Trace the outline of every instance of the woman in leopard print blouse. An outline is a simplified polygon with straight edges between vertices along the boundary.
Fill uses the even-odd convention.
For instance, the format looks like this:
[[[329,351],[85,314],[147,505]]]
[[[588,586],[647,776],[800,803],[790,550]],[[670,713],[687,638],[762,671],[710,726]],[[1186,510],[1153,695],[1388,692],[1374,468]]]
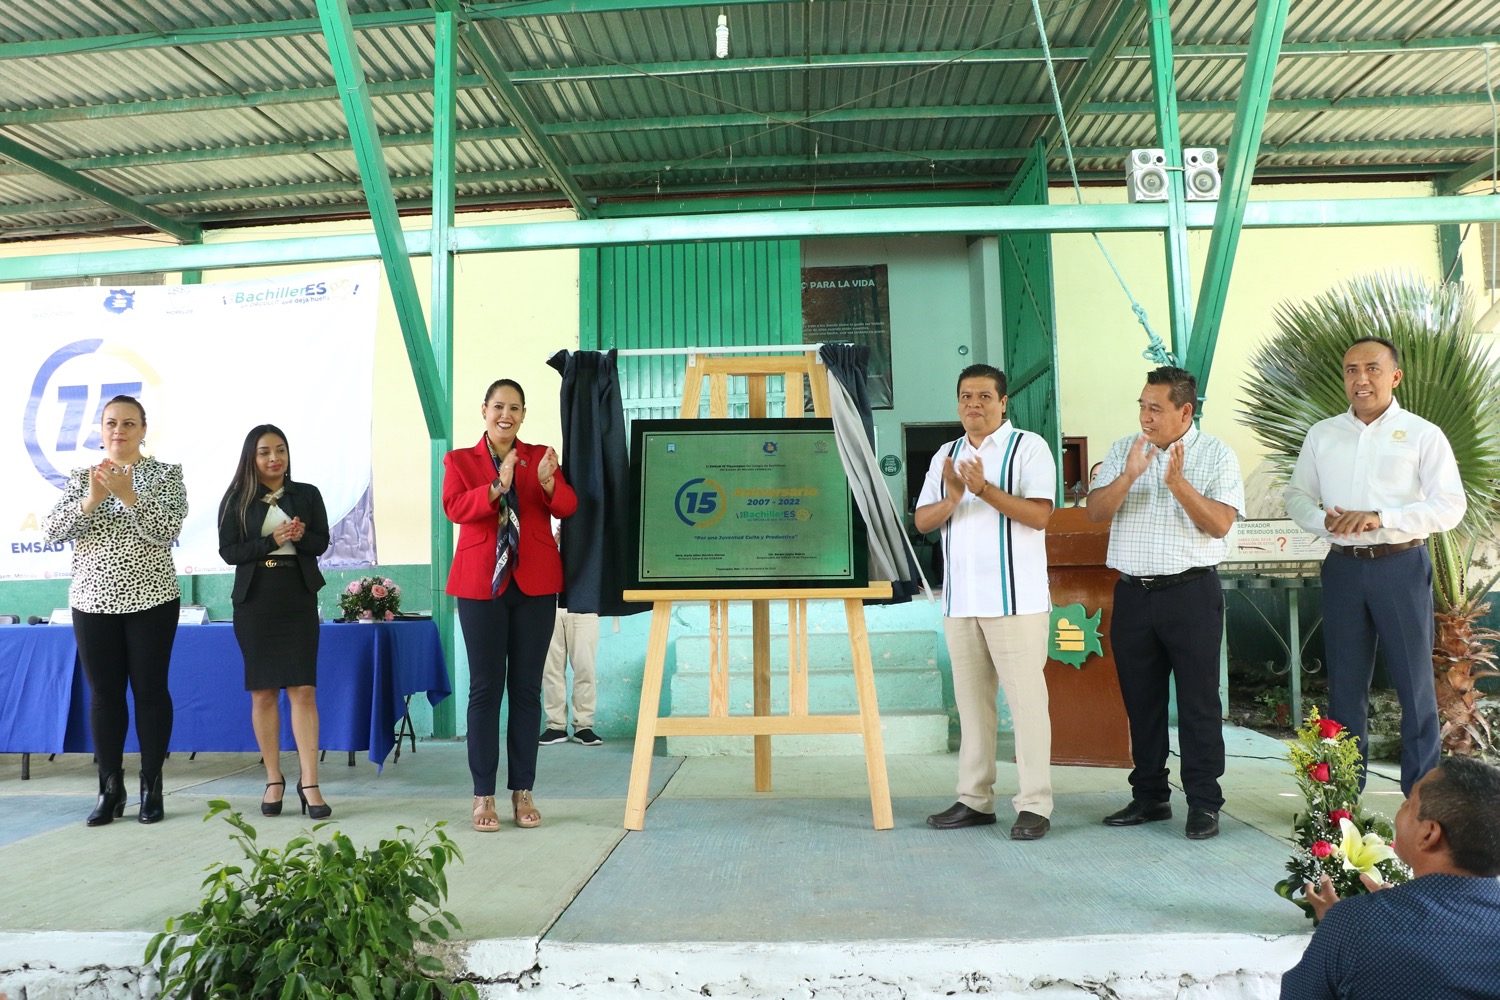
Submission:
[[[122,816],[126,797],[123,775],[123,748],[129,719],[125,699],[127,683],[134,696],[136,730],[141,752],[140,823],[153,823],[163,818],[162,766],[170,739],[173,706],[167,683],[169,662],[179,615],[180,593],[171,551],[188,509],[180,465],[159,462],[140,451],[146,432],[146,414],[138,399],[116,395],[104,408],[100,431],[106,458],[97,465],[74,470],[60,499],[46,519],[44,529],[47,542],[73,542],[69,597],[79,657],[91,690],[90,721],[99,774],[99,797],[86,825],[102,825]]]

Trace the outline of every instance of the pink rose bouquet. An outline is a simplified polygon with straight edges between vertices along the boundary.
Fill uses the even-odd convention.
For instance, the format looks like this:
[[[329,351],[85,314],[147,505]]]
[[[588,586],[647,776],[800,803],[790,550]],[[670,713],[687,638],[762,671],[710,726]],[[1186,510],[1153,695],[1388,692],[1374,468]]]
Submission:
[[[400,609],[401,589],[391,578],[369,577],[350,581],[339,599],[339,605],[345,621],[365,620],[380,621],[393,621]]]

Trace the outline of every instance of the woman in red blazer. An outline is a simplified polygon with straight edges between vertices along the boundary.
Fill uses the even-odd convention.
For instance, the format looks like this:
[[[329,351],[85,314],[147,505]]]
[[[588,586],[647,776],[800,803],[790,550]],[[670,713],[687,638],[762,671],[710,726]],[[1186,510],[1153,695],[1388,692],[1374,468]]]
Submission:
[[[487,431],[474,447],[451,451],[444,458],[443,506],[446,515],[460,530],[445,592],[456,597],[470,670],[467,747],[474,792],[472,826],[480,832],[494,832],[500,827],[494,799],[499,754],[498,729],[502,696],[508,692],[507,751],[508,780],[515,822],[520,827],[536,827],[542,821],[532,799],[541,717],[541,680],[564,576],[550,520],[570,516],[577,507],[577,497],[561,476],[554,448],[521,443],[516,436],[526,414],[524,391],[516,381],[501,378],[489,387],[481,410]],[[503,528],[506,558],[499,560]]]

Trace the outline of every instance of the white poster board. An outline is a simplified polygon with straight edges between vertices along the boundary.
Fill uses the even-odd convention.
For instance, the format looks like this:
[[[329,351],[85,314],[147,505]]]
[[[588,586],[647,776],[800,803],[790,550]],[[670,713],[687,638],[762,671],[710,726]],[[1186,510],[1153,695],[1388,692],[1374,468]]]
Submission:
[[[288,437],[294,478],[317,485],[324,497],[336,541],[330,550],[336,565],[374,565],[375,543],[369,507],[374,338],[379,287],[377,265],[369,264],[252,281],[198,285],[75,288],[0,294],[0,332],[6,352],[0,379],[0,466],[7,470],[8,488],[0,492],[0,580],[43,579],[70,575],[70,545],[46,545],[41,528],[71,470],[100,461],[99,426],[104,403],[117,393],[138,396],[147,412],[146,453],[183,466],[190,510],[174,554],[179,574],[229,572],[218,554],[216,511],[234,470],[245,435],[256,424],[275,423]]]
[[[1320,561],[1327,555],[1329,548],[1328,541],[1305,531],[1290,519],[1248,519],[1237,522],[1230,535],[1231,548],[1226,562],[1267,562]]]

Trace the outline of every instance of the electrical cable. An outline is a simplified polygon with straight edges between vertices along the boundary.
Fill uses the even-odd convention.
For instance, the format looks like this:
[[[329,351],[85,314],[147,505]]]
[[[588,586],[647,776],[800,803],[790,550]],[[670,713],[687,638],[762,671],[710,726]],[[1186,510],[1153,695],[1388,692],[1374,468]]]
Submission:
[[[1048,38],[1043,21],[1039,0],[1030,0],[1040,40],[1048,79],[1057,115],[1072,185],[1079,205],[1083,203],[1081,186],[1078,179],[1075,159],[1053,63]],[[1148,339],[1148,346],[1141,356],[1159,366],[1177,366],[1177,360],[1151,326],[1145,310],[1134,297],[1121,273],[1096,231],[1092,236],[1131,305],[1132,311],[1144,329]]]

